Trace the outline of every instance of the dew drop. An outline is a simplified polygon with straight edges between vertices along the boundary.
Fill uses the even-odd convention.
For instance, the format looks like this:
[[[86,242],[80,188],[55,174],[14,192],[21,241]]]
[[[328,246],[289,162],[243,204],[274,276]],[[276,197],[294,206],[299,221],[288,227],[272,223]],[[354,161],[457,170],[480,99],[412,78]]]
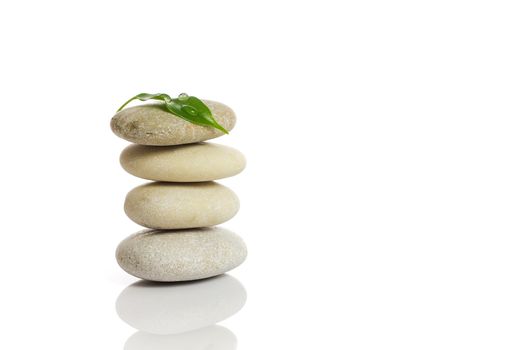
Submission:
[[[193,116],[194,116],[198,115],[198,111],[193,107],[191,106],[187,106],[187,105],[182,107],[182,110],[188,113]]]

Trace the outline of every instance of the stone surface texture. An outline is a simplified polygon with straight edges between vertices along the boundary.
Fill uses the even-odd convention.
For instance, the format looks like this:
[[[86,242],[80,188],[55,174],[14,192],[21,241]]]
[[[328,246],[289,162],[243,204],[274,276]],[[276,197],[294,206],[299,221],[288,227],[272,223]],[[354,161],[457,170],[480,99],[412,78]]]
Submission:
[[[116,257],[119,264],[125,271],[132,275],[146,280],[164,282],[172,282],[202,279],[222,274],[238,266],[245,260],[247,253],[246,247],[241,238],[232,232],[223,228],[213,227],[188,230],[161,231],[157,230],[145,230],[132,235],[121,242],[116,251]]]
[[[238,212],[240,204],[238,198],[233,191],[226,187],[214,182],[179,183],[159,182],[152,182],[135,188],[128,193],[125,200],[124,209],[128,217],[136,223],[145,227],[157,229],[180,229],[213,226],[224,222],[232,218]]]
[[[138,177],[150,180],[176,182],[191,182],[210,181],[233,176],[239,173],[245,168],[246,162],[245,158],[240,152],[233,148],[213,143],[203,142],[185,145],[159,147],[133,144],[124,149],[120,157],[120,163],[127,172]]]
[[[210,127],[197,125],[184,120],[168,112],[161,103],[152,103],[133,107],[126,108],[119,112],[112,118],[110,123],[112,131],[118,136],[128,141],[142,145],[163,146],[175,145],[191,143],[203,141],[224,135],[223,131]],[[219,124],[229,131],[234,128],[236,121],[236,117],[232,109],[221,103],[213,101],[202,100],[210,109],[212,114]]]

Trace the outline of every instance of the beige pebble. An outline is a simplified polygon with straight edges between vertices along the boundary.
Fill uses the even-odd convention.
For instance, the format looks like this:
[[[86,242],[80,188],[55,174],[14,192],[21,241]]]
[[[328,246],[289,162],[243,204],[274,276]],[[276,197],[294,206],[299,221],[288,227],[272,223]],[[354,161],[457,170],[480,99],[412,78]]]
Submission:
[[[132,175],[149,180],[175,182],[195,182],[216,180],[236,175],[244,169],[246,161],[242,153],[233,148],[217,144],[203,142],[193,144],[161,147],[155,146],[131,145],[125,148],[121,154],[120,161],[123,168]]]
[[[170,231],[154,230],[145,230],[132,235],[121,242],[116,251],[116,257],[119,264],[125,271],[134,276],[147,280],[165,282],[171,282],[202,279],[222,274],[238,266],[245,260],[247,253],[246,247],[241,238],[232,232],[223,228],[215,227],[186,230],[174,230]]]
[[[128,141],[142,145],[163,146],[175,145],[191,143],[203,141],[224,135],[223,131],[207,126],[202,126],[191,123],[174,115],[167,111],[162,103],[152,103],[133,107],[126,108],[116,114],[111,120],[111,129],[118,136]],[[223,126],[226,130],[230,131],[234,128],[236,121],[236,117],[232,109],[221,103],[212,101],[202,100],[210,109],[212,114],[219,124]]]
[[[234,192],[227,187],[214,182],[180,183],[154,182],[139,186],[130,191],[126,197],[124,207],[125,212],[129,218],[138,224],[149,228],[162,229],[179,229],[212,226],[222,223],[232,218],[239,211],[239,201]]]

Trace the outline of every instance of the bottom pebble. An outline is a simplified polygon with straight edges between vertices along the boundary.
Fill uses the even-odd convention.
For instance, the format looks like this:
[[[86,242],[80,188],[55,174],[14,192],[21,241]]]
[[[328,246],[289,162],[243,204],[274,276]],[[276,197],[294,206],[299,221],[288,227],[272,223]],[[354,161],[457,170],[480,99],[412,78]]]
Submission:
[[[169,282],[196,280],[210,277],[222,274],[240,265],[246,258],[247,250],[243,241],[239,236],[228,230],[219,227],[179,230],[144,230],[132,235],[121,242],[116,251],[117,263],[128,273],[139,278],[152,281]]]

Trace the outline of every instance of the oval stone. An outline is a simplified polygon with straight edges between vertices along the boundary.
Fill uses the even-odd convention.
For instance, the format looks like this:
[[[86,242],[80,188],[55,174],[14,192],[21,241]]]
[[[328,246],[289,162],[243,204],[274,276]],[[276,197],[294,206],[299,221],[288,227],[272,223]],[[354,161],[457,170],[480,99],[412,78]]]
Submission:
[[[232,218],[239,210],[239,200],[235,193],[227,187],[214,182],[186,183],[153,182],[136,187],[127,194],[124,206],[125,212],[130,219],[138,224],[149,228],[160,229],[180,229],[213,226],[224,222]]]
[[[146,281],[138,281],[125,288],[118,297],[116,303],[116,310],[119,317],[133,328],[153,334],[178,334],[205,327],[221,322],[235,314],[244,306],[246,299],[246,291],[240,282],[232,276],[226,274],[215,277],[188,283],[154,283]]]
[[[238,266],[245,260],[247,253],[246,246],[240,237],[224,228],[215,227],[186,230],[173,230],[169,231],[153,230],[145,230],[132,235],[121,242],[116,251],[116,257],[119,264],[125,271],[134,276],[151,281],[170,282],[202,279],[222,274]]]
[[[157,103],[149,104],[126,108],[116,114],[111,120],[111,129],[118,136],[128,141],[135,143],[144,145],[163,146],[185,144],[203,141],[224,135],[223,132],[212,127],[196,125],[174,115],[167,111],[163,104]],[[236,121],[236,117],[232,109],[225,105],[218,102],[204,100],[203,102],[208,106],[212,114],[219,124],[229,131],[234,128]]]
[[[157,146],[131,145],[125,148],[121,154],[120,159],[121,166],[129,173],[140,178],[158,181],[179,182],[196,182],[216,180],[236,175],[244,169],[246,161],[242,153],[232,148],[218,144],[202,142],[193,144],[185,145],[159,147]]]

